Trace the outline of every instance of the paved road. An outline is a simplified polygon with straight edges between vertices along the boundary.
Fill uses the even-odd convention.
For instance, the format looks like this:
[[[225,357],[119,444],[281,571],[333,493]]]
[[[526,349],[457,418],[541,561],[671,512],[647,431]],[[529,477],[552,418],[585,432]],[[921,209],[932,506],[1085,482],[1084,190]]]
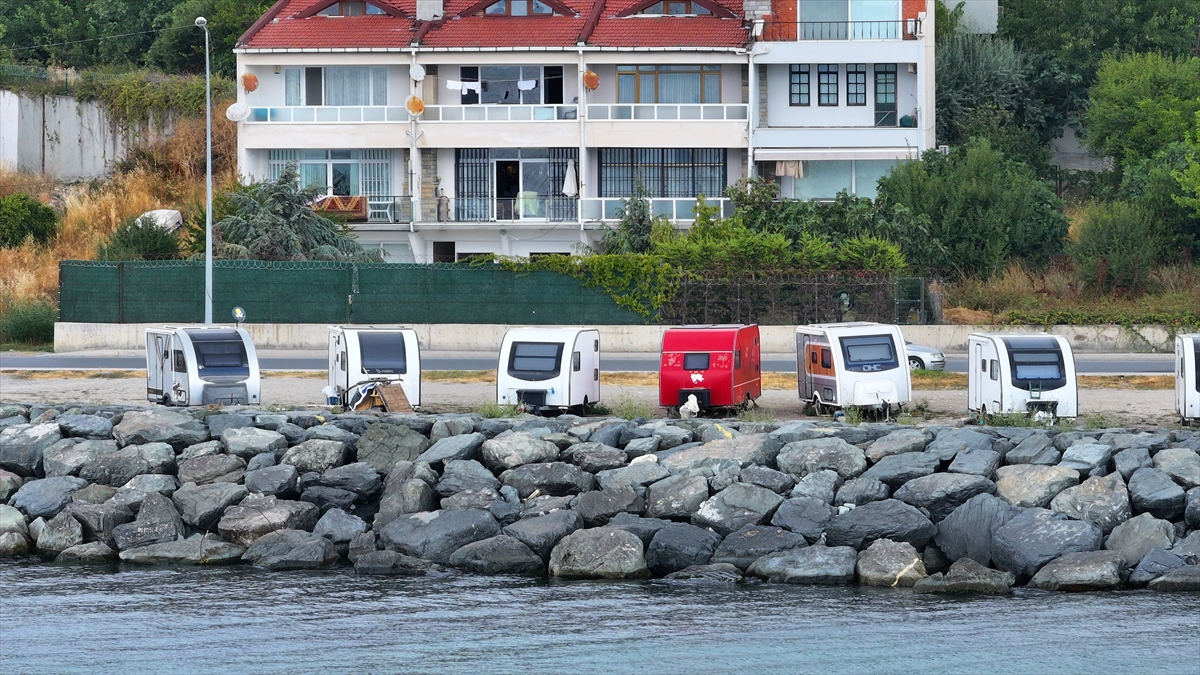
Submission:
[[[145,369],[145,359],[140,352],[129,350],[107,350],[57,354],[47,353],[0,353],[0,369],[13,370],[43,369],[48,370],[121,369]],[[1079,374],[1135,374],[1140,375],[1173,373],[1173,357],[1169,354],[1075,354]],[[474,352],[427,352],[421,356],[424,370],[488,370],[496,367],[496,356],[488,353]],[[315,351],[296,351],[264,350],[259,352],[260,364],[264,370],[324,370],[326,366],[326,353]],[[658,366],[658,354],[615,353],[602,355],[601,366],[606,371],[656,371]],[[764,372],[795,372],[794,356],[786,354],[766,354],[763,363]],[[947,371],[966,372],[965,354],[947,354]]]

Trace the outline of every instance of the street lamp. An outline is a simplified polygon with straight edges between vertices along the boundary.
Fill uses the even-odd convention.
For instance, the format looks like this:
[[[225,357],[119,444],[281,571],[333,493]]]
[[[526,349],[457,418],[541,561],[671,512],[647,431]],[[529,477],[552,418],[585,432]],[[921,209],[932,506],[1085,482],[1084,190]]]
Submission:
[[[205,233],[206,237],[205,262],[204,324],[212,325],[213,273],[213,265],[212,200],[212,126],[211,101],[210,38],[206,17],[197,17],[194,25],[203,29],[205,36],[205,72],[206,94],[206,210]]]

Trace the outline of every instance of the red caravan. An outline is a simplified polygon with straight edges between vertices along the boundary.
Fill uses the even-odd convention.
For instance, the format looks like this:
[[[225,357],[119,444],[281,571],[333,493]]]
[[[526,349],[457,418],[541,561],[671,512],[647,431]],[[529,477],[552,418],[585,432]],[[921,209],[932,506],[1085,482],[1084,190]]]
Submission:
[[[659,376],[660,406],[674,408],[686,403],[689,395],[695,395],[701,409],[727,407],[746,403],[759,397],[761,393],[760,337],[758,325],[697,325],[668,328],[663,335]]]

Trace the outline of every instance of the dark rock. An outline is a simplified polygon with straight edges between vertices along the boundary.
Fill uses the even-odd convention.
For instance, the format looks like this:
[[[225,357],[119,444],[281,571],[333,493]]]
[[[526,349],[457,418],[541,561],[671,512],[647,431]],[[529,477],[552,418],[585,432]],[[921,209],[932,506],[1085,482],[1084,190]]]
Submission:
[[[990,569],[967,556],[953,563],[946,574],[936,573],[915,583],[913,592],[945,594],[974,593],[1008,594],[1016,580],[1013,573]]]
[[[354,562],[355,573],[363,575],[418,576],[425,575],[431,566],[429,562],[393,551],[384,550],[364,552]]]
[[[198,485],[220,482],[240,483],[246,474],[246,463],[241,457],[230,455],[212,455],[181,462],[178,467],[179,480],[183,483],[194,483]]]
[[[646,564],[656,575],[663,575],[683,569],[690,566],[707,564],[721,542],[721,536],[707,529],[684,523],[670,523],[656,533],[646,551]]]
[[[322,514],[331,509],[336,508],[344,510],[351,510],[358,499],[358,495],[352,491],[316,485],[303,490],[299,499],[315,506]]]
[[[0,436],[0,468],[14,473],[22,477],[35,477],[42,474],[43,453],[63,439],[58,423],[47,423],[27,427],[18,431]]]
[[[332,423],[329,423],[313,427],[308,430],[308,436],[309,440],[321,440],[342,442],[347,447],[355,447],[359,439],[360,435],[344,428],[336,423],[340,420],[336,420]]]
[[[603,426],[593,431],[587,441],[620,449],[622,446],[620,441],[623,432],[629,425],[625,423],[611,424]]]
[[[126,550],[161,543],[171,542],[181,538],[185,530],[178,511],[170,499],[160,494],[150,492],[142,503],[137,515],[137,519],[130,523],[121,524],[113,528],[112,535],[118,550]]]
[[[127,490],[136,490],[147,493],[156,492],[167,497],[171,496],[178,489],[180,482],[175,476],[163,474],[141,474],[133,478],[120,488]],[[106,486],[94,485],[88,487],[100,489],[111,489]],[[79,498],[81,493],[76,493],[75,498]],[[115,494],[117,490],[112,490],[111,494]]]
[[[955,458],[958,453],[970,450],[992,450],[993,439],[991,436],[969,429],[962,428],[945,430],[938,434],[934,440],[930,442],[926,448],[925,453],[934,456],[940,461],[949,461]]]
[[[0,469],[0,502],[7,503],[10,498],[14,495],[24,482],[24,479],[14,473]]]
[[[114,529],[119,526],[133,521],[134,517],[131,512],[121,507],[110,504],[91,504],[76,502],[65,507],[62,514],[69,514],[77,520],[82,525],[85,542],[98,541],[110,546],[117,546],[114,536]]]
[[[843,585],[851,583],[854,579],[857,554],[853,548],[841,546],[837,547],[829,547],[817,545],[792,549],[764,556],[753,563],[748,570],[749,574],[764,578],[771,582],[812,585]]]
[[[1000,453],[987,449],[972,448],[959,452],[948,468],[950,473],[971,474],[990,479],[994,477],[997,469],[1000,465],[1002,460]]]
[[[512,537],[501,534],[490,538],[465,545],[453,553],[448,560],[450,566],[466,570],[473,573],[489,575],[543,573],[545,569],[543,560],[520,541]]]
[[[382,484],[379,474],[368,464],[363,461],[329,469],[322,474],[318,484],[324,487],[334,488],[354,492],[361,501],[368,501],[378,497],[381,491]]]
[[[1055,496],[1064,490],[1079,484],[1079,473],[1073,469],[1060,466],[1026,465],[1012,465],[1002,467],[997,470],[996,495],[1019,507],[1047,507]]]
[[[437,493],[442,496],[448,496],[464,490],[499,489],[501,484],[490,471],[477,461],[471,460],[450,460],[445,463],[445,469],[441,477],[437,482]]]
[[[1185,495],[1186,506],[1185,507],[1185,522],[1188,527],[1193,529],[1200,528],[1200,488],[1191,488]],[[0,489],[0,496],[3,496],[3,489]]]
[[[1191,592],[1200,591],[1200,565],[1186,565],[1149,582],[1148,586],[1151,590],[1165,592]]]
[[[692,522],[697,525],[711,528],[722,536],[726,536],[739,529],[748,525],[759,525],[769,520],[775,510],[784,500],[780,495],[761,487],[744,483],[734,483],[704,502],[692,517]]]
[[[405,424],[395,424],[380,422],[372,425],[366,429],[356,444],[358,461],[367,463],[378,473],[386,474],[397,461],[414,461],[433,444],[426,436],[415,431]]]
[[[62,512],[50,519],[38,535],[36,541],[37,548],[40,553],[48,555],[56,555],[69,548],[83,543],[83,530],[81,525],[70,513]]]
[[[1129,578],[1129,583],[1134,586],[1143,587],[1153,580],[1183,566],[1185,560],[1173,553],[1157,547],[1149,551],[1138,564]]]
[[[212,435],[219,436],[226,449],[227,454],[237,456],[247,460],[264,453],[278,454],[284,452],[288,447],[288,440],[279,432],[251,427],[226,428],[222,433]]]
[[[931,521],[937,522],[949,515],[952,511],[972,497],[981,494],[992,494],[995,490],[995,485],[989,480],[980,475],[948,473],[925,476],[913,479],[904,484],[892,494],[894,498],[917,507],[925,509],[929,512]]]
[[[911,544],[879,538],[857,556],[856,571],[859,583],[866,586],[901,587],[910,587],[927,575],[922,558]]]
[[[1099,443],[1111,446],[1118,451],[1130,448],[1142,448],[1147,449],[1151,455],[1167,447],[1170,440],[1170,432],[1149,433],[1145,432],[1135,433],[1127,433],[1118,429],[1118,431],[1105,433],[1099,439]]]
[[[348,547],[347,558],[351,563],[357,563],[359,557],[376,551],[376,532],[368,530],[354,535],[351,539]],[[325,536],[329,535],[321,533]]]
[[[612,447],[592,442],[576,444],[560,455],[560,459],[580,467],[584,470],[593,473],[619,468],[628,464],[628,458],[625,451]]]
[[[625,446],[623,451],[626,455],[628,459],[631,459],[658,452],[661,446],[663,438],[658,435],[652,435],[645,438],[637,438],[633,439]]]
[[[886,484],[874,479],[859,477],[846,482],[838,491],[834,501],[837,505],[848,504],[858,506],[875,501],[883,500],[890,497],[890,490]]]
[[[625,512],[639,514],[645,512],[645,501],[633,488],[626,486],[613,489],[585,492],[579,495],[578,501],[574,508],[579,513],[587,527],[598,527],[606,524],[618,513]]]
[[[563,462],[551,462],[543,464],[526,464],[504,472],[501,476],[501,483],[517,489],[523,500],[534,494],[560,496],[590,491],[595,488],[595,477],[576,466]]]
[[[71,476],[63,476],[29,481],[24,483],[9,500],[8,505],[21,509],[31,518],[50,518],[58,514],[67,504],[71,503],[73,494],[88,485],[86,480]]]
[[[246,468],[247,472],[253,471],[277,465],[277,458],[274,453],[269,452],[256,455],[249,460]]]
[[[934,473],[938,466],[939,462],[938,456],[922,452],[901,454],[884,457],[862,474],[863,478],[877,480],[886,484],[895,489],[909,480]]]
[[[971,498],[957,508],[939,523],[935,541],[937,545],[951,561],[970,558],[985,566],[991,563],[994,532],[1018,514],[1021,510],[990,494],[982,494]]]
[[[1125,480],[1129,479],[1138,468],[1149,468],[1153,466],[1148,450],[1143,447],[1139,448],[1128,448],[1115,454],[1113,458],[1115,469]]]
[[[1194,558],[1194,561],[1189,564],[1200,564],[1200,530],[1194,530],[1185,537],[1178,538],[1171,550],[1174,553],[1187,561]]]
[[[72,502],[82,502],[90,504],[100,504],[105,502],[112,498],[116,494],[118,490],[109,486],[94,484],[75,492],[72,496]],[[174,481],[174,477],[164,476],[164,478],[170,478]],[[147,489],[142,492],[149,492]]]
[[[385,548],[440,563],[447,563],[451,554],[464,545],[500,534],[500,528],[488,511],[475,510],[424,512],[401,515],[380,529],[380,540]]]
[[[112,438],[113,425],[110,420],[94,415],[63,415],[56,417],[55,421],[59,426],[64,437],[79,438],[90,440],[103,440]]]
[[[791,493],[791,497],[810,497],[828,503],[832,503],[836,496],[836,492],[842,484],[842,480],[834,470],[821,470],[807,475],[798,480]]]
[[[583,520],[576,511],[560,510],[543,515],[520,520],[503,528],[505,534],[519,540],[543,560],[548,562],[553,549],[563,537],[583,527]]]
[[[253,565],[275,571],[281,570],[318,569],[333,566],[339,559],[334,543],[322,536],[305,531],[290,529],[281,529],[266,534],[259,538],[247,549],[242,557]]]
[[[1194,450],[1186,448],[1167,448],[1156,453],[1153,457],[1154,467],[1166,474],[1186,490],[1200,487],[1200,455]]]
[[[744,580],[742,572],[734,565],[727,563],[715,563],[713,564],[692,566],[676,572],[666,575],[665,579],[673,581],[684,581],[718,583],[738,583]]]
[[[240,502],[248,493],[244,486],[228,483],[216,483],[200,486],[188,482],[172,495],[172,500],[179,511],[182,521],[201,530],[211,530],[219,520],[225,509]]]
[[[468,490],[462,491],[441,500],[440,505],[442,510],[480,509],[489,510],[496,501],[504,501],[499,493],[489,488],[485,488],[481,490]]]
[[[61,564],[111,562],[116,561],[119,554],[103,542],[96,541],[77,545],[64,550],[56,557],[55,562]]]
[[[1054,447],[1054,441],[1045,433],[1035,433],[1020,442],[1005,455],[1005,463],[1012,464],[1056,465],[1060,460],[1062,451]]]
[[[204,424],[187,415],[169,410],[156,408],[142,411],[130,411],[124,414],[120,422],[113,429],[113,437],[120,446],[166,443],[178,451],[190,446],[209,440],[210,434]]]
[[[865,452],[866,458],[874,463],[888,456],[923,451],[928,443],[932,441],[933,437],[931,433],[922,429],[901,429],[890,433],[873,442]]]
[[[1154,518],[1151,514],[1145,513],[1128,520],[1114,528],[1105,542],[1104,548],[1121,554],[1129,566],[1136,566],[1149,551],[1155,548],[1170,549],[1174,540],[1174,528],[1170,522]]]
[[[826,526],[836,513],[836,510],[827,503],[815,498],[802,496],[788,499],[781,503],[770,521],[771,525],[783,528],[803,536],[810,543],[816,543],[822,535]]]
[[[703,502],[709,498],[709,482],[702,476],[683,474],[669,477],[651,484],[646,490],[646,515],[653,518],[677,519],[688,520],[698,510]]]
[[[177,464],[200,457],[224,454],[224,444],[218,440],[213,440],[188,446],[176,458]]]
[[[831,470],[836,472],[841,479],[846,480],[862,474],[867,468],[866,458],[862,450],[839,438],[824,438],[789,443],[781,448],[777,458],[778,466],[782,471],[800,476],[804,476],[822,470]]]
[[[1031,579],[1030,586],[1051,591],[1064,591],[1073,592],[1099,590],[1109,590],[1117,587],[1121,582],[1120,572],[1126,566],[1125,561],[1119,553],[1108,551],[1070,552],[1044,565]]]
[[[606,527],[624,530],[633,533],[642,541],[644,546],[649,546],[655,534],[670,522],[659,518],[641,517],[627,513],[618,513],[609,523]]]
[[[1099,528],[1089,522],[1069,520],[1060,514],[1041,508],[1029,508],[995,530],[992,552],[992,560],[999,569],[1012,572],[1019,578],[1030,578],[1046,563],[1068,553],[1099,550],[1102,539],[1102,535]]]
[[[807,545],[807,540],[802,535],[777,527],[770,526],[748,525],[725,537],[712,555],[710,563],[729,563],[744,571],[755,561],[765,555]]]
[[[665,425],[653,429],[653,435],[659,439],[659,449],[666,450],[674,448],[692,442],[693,436],[690,430],[670,425]],[[631,451],[626,447],[626,453]]]
[[[208,428],[210,435],[214,438],[220,438],[225,430],[249,427],[254,428],[254,421],[252,417],[238,414],[216,414],[205,417],[205,422]]]
[[[670,475],[669,471],[659,464],[648,461],[640,461],[621,468],[602,471],[596,475],[596,479],[601,489],[610,489],[625,486],[635,488],[644,487],[663,479]]]
[[[549,573],[553,576],[568,578],[637,578],[649,576],[641,541],[635,535],[622,530],[610,528],[595,528],[573,532],[562,539],[553,549],[549,563]]]
[[[475,420],[471,417],[448,417],[434,422],[429,434],[430,438],[435,444],[439,441],[448,438],[461,435],[469,435],[474,431],[475,425]],[[465,457],[457,459],[467,459]]]
[[[438,440],[420,455],[417,460],[439,468],[447,462],[454,460],[477,460],[482,446],[487,437],[481,433],[466,433],[444,437]]]
[[[295,493],[298,479],[298,472],[295,466],[288,464],[281,464],[247,472],[244,476],[245,486],[250,493],[280,496],[285,496]]]
[[[577,496],[569,495],[561,497],[547,496],[531,497],[522,506],[520,519],[525,519],[537,517],[557,511],[572,509],[573,504],[577,501]],[[510,486],[504,486],[505,490],[516,491]]]
[[[951,562],[935,542],[930,542],[925,548],[922,553],[922,561],[928,574],[932,574],[940,572],[945,572],[949,567]]]
[[[1069,448],[1070,446],[1080,442],[1089,443],[1093,442],[1097,439],[1098,434],[1094,432],[1082,432],[1072,431],[1058,434],[1053,439],[1053,446],[1061,452]],[[1123,449],[1116,447],[1120,444],[1109,441],[1104,443],[1118,449]]]
[[[291,423],[286,423],[279,426],[276,431],[285,437],[289,446],[293,446],[301,443],[309,439],[308,432],[301,427]]]
[[[869,503],[833,517],[824,529],[829,546],[849,546],[859,550],[866,549],[875,539],[887,539],[907,542],[918,548],[923,548],[934,535],[937,529],[926,516],[914,507],[895,498]]]
[[[795,487],[795,481],[790,475],[764,466],[752,465],[740,470],[740,480],[746,483],[753,484],[768,489],[779,494],[789,493]]]
[[[1158,518],[1174,521],[1184,514],[1186,503],[1186,495],[1183,489],[1172,480],[1168,475],[1157,469],[1151,468],[1142,468],[1135,471],[1129,480],[1128,487],[1134,511],[1140,513],[1149,513]]]
[[[150,443],[144,445],[128,446],[114,453],[102,455],[85,463],[80,467],[79,476],[90,482],[116,487],[124,485],[136,475],[151,473],[163,474],[176,472],[175,453],[171,446],[165,443]]]
[[[622,426],[618,444],[619,448],[626,448],[631,441],[653,437],[653,430],[648,428],[629,426]]]
[[[319,514],[317,507],[305,501],[292,501],[279,499],[273,496],[247,495],[238,505],[229,507],[220,519],[217,527],[224,540],[243,546],[250,546],[260,538],[268,533],[280,530],[312,530],[318,520]]]

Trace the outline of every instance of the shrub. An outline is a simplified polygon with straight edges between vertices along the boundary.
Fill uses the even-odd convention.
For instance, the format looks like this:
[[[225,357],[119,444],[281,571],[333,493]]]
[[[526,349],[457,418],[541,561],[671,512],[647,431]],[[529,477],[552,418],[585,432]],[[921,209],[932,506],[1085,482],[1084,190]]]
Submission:
[[[1144,209],[1122,202],[1116,202],[1108,205],[1098,205],[1090,210],[1079,230],[1078,239],[1071,247],[1071,252],[1079,266],[1082,280],[1102,292],[1117,290],[1137,294],[1146,290],[1155,264],[1163,254],[1165,241],[1158,225]]]
[[[889,272],[903,270],[907,265],[899,245],[881,238],[869,236],[863,236],[844,240],[837,249],[838,264],[844,269]]]
[[[56,229],[56,217],[53,210],[24,193],[18,193],[4,198],[0,199],[0,248],[11,248],[19,246],[29,237],[40,243],[46,243],[54,237]]]
[[[13,344],[41,345],[54,342],[54,326],[57,316],[57,311],[54,305],[48,302],[29,302],[8,304],[0,316],[0,343]]]
[[[160,227],[152,218],[143,216],[123,223],[100,249],[98,255],[99,259],[116,261],[125,260],[164,260],[178,258],[180,253],[179,241],[176,235]]]

